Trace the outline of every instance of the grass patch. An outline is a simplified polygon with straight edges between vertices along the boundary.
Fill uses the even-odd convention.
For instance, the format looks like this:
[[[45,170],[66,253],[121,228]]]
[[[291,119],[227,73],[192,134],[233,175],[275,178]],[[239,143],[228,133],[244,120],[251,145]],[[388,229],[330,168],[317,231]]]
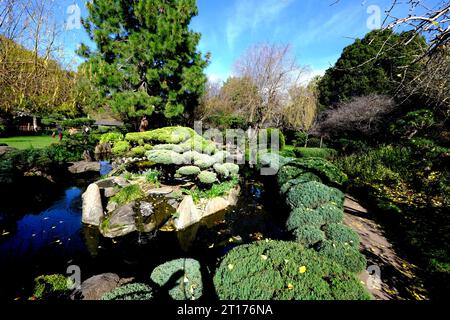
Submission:
[[[222,196],[226,194],[237,185],[239,184],[239,178],[234,176],[231,180],[217,184],[213,184],[210,189],[203,190],[197,188],[190,190],[186,189],[182,189],[182,192],[188,195],[191,195],[195,203],[197,203],[203,198],[209,199]]]
[[[21,150],[32,148],[39,149],[44,148],[49,146],[53,143],[58,142],[58,138],[53,138],[50,136],[15,136],[17,137],[0,138],[0,144],[6,144],[11,147]]]

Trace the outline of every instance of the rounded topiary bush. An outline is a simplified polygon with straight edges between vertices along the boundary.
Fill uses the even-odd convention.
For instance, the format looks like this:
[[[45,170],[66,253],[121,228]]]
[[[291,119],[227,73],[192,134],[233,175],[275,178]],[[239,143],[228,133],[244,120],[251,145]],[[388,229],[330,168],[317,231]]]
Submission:
[[[325,231],[326,238],[330,240],[343,243],[348,244],[356,249],[359,249],[360,241],[360,237],[355,231],[348,227],[340,223],[334,223],[326,226]]]
[[[222,176],[226,178],[230,176],[231,175],[235,175],[239,173],[239,167],[237,164],[231,163],[226,163],[220,164],[222,163],[215,163],[213,167],[216,172]]]
[[[199,262],[193,259],[186,259],[182,258],[164,263],[154,269],[151,275],[151,279],[163,289],[167,289],[170,296],[175,300],[196,300],[201,297],[203,290],[202,280]],[[176,275],[175,280],[174,275]]]
[[[147,151],[144,146],[137,146],[139,147],[132,148],[131,151],[132,156],[141,156],[145,155],[146,150]]]
[[[182,147],[178,145],[172,144],[158,144],[160,145],[155,145],[153,148],[153,150],[170,150],[179,153],[183,153],[184,151]]]
[[[303,226],[307,225],[314,226],[319,228],[326,223],[325,222],[324,218],[315,210],[308,208],[303,207],[299,207],[292,210],[290,214],[286,223],[287,231],[291,231]]]
[[[289,181],[296,178],[296,177],[305,172],[304,170],[294,166],[288,165],[284,165],[286,166],[281,167],[278,173],[277,177],[278,185],[281,186],[288,182]]]
[[[169,150],[157,150],[153,149],[151,150],[146,152],[146,156],[149,161],[159,164],[163,164],[168,165],[172,164],[179,165],[183,163],[183,156],[180,154],[176,152]]]
[[[323,184],[318,182],[313,181],[306,183],[297,185],[291,188],[292,189],[288,192],[286,201],[291,208],[302,207],[306,207],[314,209],[324,204],[329,202],[334,203],[339,207],[343,207],[344,198],[344,194],[339,190],[335,188],[329,187]]]
[[[321,180],[317,175],[307,172],[309,173],[304,173],[299,175],[297,178],[290,180],[281,186],[280,191],[281,194],[284,194],[288,191],[294,186],[298,184],[310,182],[312,181],[321,182]]]
[[[345,243],[327,240],[321,242],[318,249],[319,254],[335,261],[341,265],[347,270],[358,273],[363,271],[366,267],[367,262],[364,256],[356,249],[350,245]]]
[[[325,240],[325,234],[319,227],[310,225],[303,225],[293,231],[293,234],[297,242],[301,244],[309,247],[314,245],[321,241]]]
[[[201,171],[202,170],[198,167],[194,166],[183,166],[176,171],[177,174],[184,176],[189,176],[198,175]]]
[[[117,141],[114,145],[112,149],[112,153],[117,156],[122,155],[124,154],[130,150],[130,144],[126,141]]]
[[[344,212],[342,207],[339,207],[335,204],[331,203],[327,203],[318,207],[316,210],[321,217],[323,218],[325,223],[328,224],[335,223],[339,223],[343,221],[344,216]]]
[[[313,172],[319,176],[325,181],[339,185],[341,185],[347,181],[348,177],[340,169],[330,162],[322,158],[313,157],[309,158],[305,158],[297,159],[292,164],[307,171]]]
[[[197,176],[200,182],[204,184],[212,184],[217,181],[217,174],[213,172],[205,171],[203,171]]]
[[[123,134],[122,134],[118,132],[110,132],[102,135],[101,136],[99,142],[102,143],[106,143],[110,142],[114,143],[115,142],[122,141],[124,138]]]
[[[353,273],[349,272],[333,261],[321,256],[311,249],[307,249],[295,242],[272,241],[264,241],[246,245],[238,246],[229,252],[223,259],[214,276],[214,284],[219,298],[223,300],[344,300],[369,299],[370,297]]]
[[[130,283],[132,284],[127,284],[116,288],[112,291],[102,296],[101,300],[151,300],[153,297],[153,292],[152,288],[145,284],[139,283]]]

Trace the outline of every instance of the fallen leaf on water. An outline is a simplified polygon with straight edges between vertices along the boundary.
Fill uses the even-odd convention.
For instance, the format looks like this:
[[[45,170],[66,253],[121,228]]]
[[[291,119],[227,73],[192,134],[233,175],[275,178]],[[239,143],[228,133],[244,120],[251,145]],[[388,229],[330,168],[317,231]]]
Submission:
[[[7,235],[11,233],[7,231],[6,232],[5,230],[2,234],[2,236],[6,236]]]
[[[211,244],[211,245],[207,247],[210,249],[214,248],[214,244]]]

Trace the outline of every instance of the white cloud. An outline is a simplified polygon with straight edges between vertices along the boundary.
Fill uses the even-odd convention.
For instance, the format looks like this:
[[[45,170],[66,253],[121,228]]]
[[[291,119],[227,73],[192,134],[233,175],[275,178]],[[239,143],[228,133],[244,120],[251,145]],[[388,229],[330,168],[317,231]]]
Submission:
[[[326,70],[324,69],[311,69],[304,73],[300,76],[299,81],[301,85],[307,85],[314,77],[318,76],[322,76],[324,75]]]
[[[272,21],[279,16],[279,14],[291,4],[293,0],[243,0],[238,1],[232,16],[227,20],[227,30],[226,30],[228,46],[232,49],[234,46],[235,41],[243,32],[252,32],[263,23],[267,23]]]

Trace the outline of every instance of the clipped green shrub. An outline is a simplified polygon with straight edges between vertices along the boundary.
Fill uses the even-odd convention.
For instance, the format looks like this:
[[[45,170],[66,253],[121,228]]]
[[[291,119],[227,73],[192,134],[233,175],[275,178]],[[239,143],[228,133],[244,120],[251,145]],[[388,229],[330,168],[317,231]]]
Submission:
[[[145,147],[143,146],[137,146],[139,147],[135,147],[131,149],[131,155],[134,156],[144,156],[146,151]]]
[[[119,141],[115,143],[113,148],[112,149],[112,153],[117,156],[122,155],[126,153],[130,150],[130,144],[126,141]]]
[[[194,166],[183,166],[176,171],[177,174],[184,176],[193,176],[193,175],[197,176],[201,171],[202,170],[198,167]]]
[[[138,301],[149,300],[153,299],[153,291],[151,287],[145,284],[141,283],[130,283],[116,288],[112,291],[102,296],[101,300],[134,300]]]
[[[324,219],[325,224],[340,223],[343,221],[344,216],[344,212],[342,207],[332,203],[326,203],[316,208],[317,213]]]
[[[192,164],[201,168],[204,169],[210,168],[212,166],[216,163],[216,160],[214,156],[211,156],[206,154],[202,154],[196,151],[190,151],[183,153],[182,157],[185,164]]]
[[[348,227],[340,223],[335,223],[329,224],[325,227],[325,234],[328,240],[348,244],[358,250],[360,243],[360,237],[355,231]]]
[[[299,227],[293,231],[293,234],[297,242],[305,246],[309,247],[314,245],[321,241],[325,240],[325,234],[319,227],[311,225],[304,225]]]
[[[79,128],[85,126],[91,126],[96,122],[94,119],[86,118],[74,118],[76,119],[71,119],[63,120],[61,123],[62,126],[66,128]]]
[[[35,278],[34,281],[35,285],[34,288],[33,297],[38,300],[55,299],[66,297],[71,291],[74,284],[71,279],[63,275],[59,274],[53,274],[51,275],[43,275]]]
[[[300,184],[296,185],[288,192],[286,200],[288,204],[291,208],[304,207],[315,209],[324,204],[330,202],[335,203],[339,207],[343,207],[344,198],[344,194],[339,190],[335,188],[329,187],[323,184],[318,182],[313,181],[308,183]]]
[[[280,168],[280,169],[277,176],[278,185],[281,186],[288,182],[289,181],[296,178],[297,177],[301,174],[305,173],[305,170],[288,164]]]
[[[123,134],[122,134],[118,132],[108,132],[110,133],[106,133],[100,136],[100,138],[99,142],[102,143],[113,143],[113,144],[119,141],[122,141],[124,138]]]
[[[155,163],[160,164],[170,165],[171,164],[179,165],[183,163],[183,156],[180,154],[176,152],[169,150],[155,150],[154,149],[147,151],[145,154],[148,160]]]
[[[324,219],[317,210],[312,209],[303,207],[299,207],[292,210],[287,220],[286,225],[288,231],[292,231],[303,226],[308,225],[320,228],[320,227],[326,223]]]
[[[329,240],[325,240],[320,243],[318,250],[319,254],[332,260],[335,261],[344,267],[347,271],[358,273],[363,271],[366,267],[367,262],[364,256],[356,249],[352,246],[348,244],[342,242],[338,242]]]
[[[337,156],[337,151],[333,149],[327,148],[303,148],[299,147],[301,148],[296,148],[294,151],[296,156],[299,157],[307,158],[314,157],[318,158],[331,159]]]
[[[271,241],[264,241],[236,247],[225,256],[217,269],[213,279],[218,297],[222,300],[354,300],[358,299],[365,300],[370,299],[369,295],[354,275],[335,262],[320,255],[311,249],[307,249],[295,242]]]
[[[131,184],[123,188],[115,195],[109,201],[114,202],[118,204],[118,205],[122,205],[128,203],[132,201],[138,200],[144,197],[145,195],[143,191],[141,189],[139,185],[135,184]]]
[[[239,167],[237,164],[231,163],[225,163],[221,164],[219,163],[215,163],[213,167],[215,171],[223,177],[226,178],[230,176],[231,175],[237,175],[239,172]]]
[[[190,151],[197,151],[197,152],[206,154],[210,155],[214,154],[219,151],[218,150],[215,144],[211,141],[204,138],[199,135],[196,135],[179,145],[183,150],[183,152]]]
[[[125,140],[130,142],[137,143],[141,140],[144,142],[155,142],[169,144],[178,144],[187,140],[197,134],[193,129],[185,127],[165,127],[162,128],[145,132],[141,132],[129,133],[125,136]]]
[[[187,259],[183,258],[181,259],[173,260],[165,263],[155,268],[151,275],[151,280],[153,281],[161,287],[167,289],[170,296],[175,300],[197,300],[202,296],[203,290],[203,286],[199,262],[193,259]],[[175,274],[177,277],[173,278]]]
[[[207,171],[203,171],[197,176],[200,182],[204,184],[212,184],[217,181],[217,174],[213,172]]]
[[[153,146],[153,150],[170,150],[178,153],[182,153],[185,151],[180,145],[172,144],[161,144]]]
[[[294,161],[292,165],[294,165],[302,169],[315,173],[325,181],[333,183],[339,185],[341,185],[347,181],[348,177],[337,167],[330,162],[324,159],[320,158],[302,158]]]
[[[321,180],[317,175],[307,172],[309,173],[304,173],[299,175],[297,178],[290,180],[284,184],[280,187],[280,194],[284,194],[288,191],[294,186],[298,184],[300,184],[313,181],[320,182],[321,182]]]

